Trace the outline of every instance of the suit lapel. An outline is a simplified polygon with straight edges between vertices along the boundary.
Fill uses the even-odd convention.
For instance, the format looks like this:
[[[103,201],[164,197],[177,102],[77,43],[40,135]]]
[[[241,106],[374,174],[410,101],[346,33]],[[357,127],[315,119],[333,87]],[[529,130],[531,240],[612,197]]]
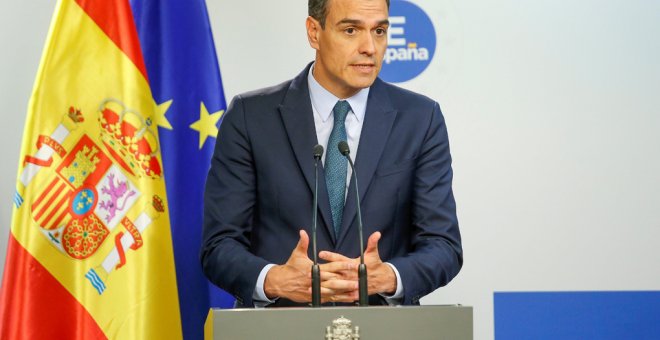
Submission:
[[[364,121],[359,142],[358,152],[355,159],[356,172],[352,176],[357,176],[360,200],[362,202],[371,184],[376,169],[393,125],[397,113],[392,104],[383,83],[380,79],[376,79],[370,90]],[[357,225],[356,216],[357,212],[356,205],[356,191],[354,179],[351,178],[345,204],[341,230],[337,243],[339,246],[349,233],[357,233],[357,230],[351,230],[353,224]],[[365,235],[364,243],[366,247],[366,238],[370,235]]]
[[[279,109],[288,138],[298,163],[311,192],[313,193],[314,187],[314,170],[313,147],[318,144],[307,80],[310,65],[293,80]],[[325,184],[324,171],[321,162],[319,162],[318,195],[318,199],[320,215],[319,224],[324,224],[334,243],[336,241],[332,224],[331,213],[327,189]]]

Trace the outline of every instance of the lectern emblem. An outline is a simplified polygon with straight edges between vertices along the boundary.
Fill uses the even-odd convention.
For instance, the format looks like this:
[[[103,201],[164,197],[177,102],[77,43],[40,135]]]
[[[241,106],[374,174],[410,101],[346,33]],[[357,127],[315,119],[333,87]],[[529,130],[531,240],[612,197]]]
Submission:
[[[348,319],[341,316],[332,322],[332,326],[327,326],[326,331],[325,340],[353,340],[360,339],[359,330],[359,326],[351,327],[352,322]]]

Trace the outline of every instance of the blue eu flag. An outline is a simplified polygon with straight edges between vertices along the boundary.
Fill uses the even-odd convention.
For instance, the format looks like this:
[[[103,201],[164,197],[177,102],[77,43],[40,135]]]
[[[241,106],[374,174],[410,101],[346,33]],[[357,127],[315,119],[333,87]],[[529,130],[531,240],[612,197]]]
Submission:
[[[231,296],[208,283],[202,272],[199,257],[203,211],[203,190],[221,118],[226,106],[211,29],[204,0],[130,0],[132,7],[150,83],[154,98],[159,105],[159,112],[165,112],[164,119],[160,119],[159,130],[173,240],[183,335],[185,339],[203,339],[203,326],[209,307],[230,307],[234,301]]]

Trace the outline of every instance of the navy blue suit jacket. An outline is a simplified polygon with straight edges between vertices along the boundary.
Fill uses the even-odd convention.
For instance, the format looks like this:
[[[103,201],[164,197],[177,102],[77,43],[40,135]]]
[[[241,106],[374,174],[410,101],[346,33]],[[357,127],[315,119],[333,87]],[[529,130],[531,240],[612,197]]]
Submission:
[[[230,105],[221,125],[206,185],[201,260],[204,272],[213,283],[235,296],[240,305],[253,306],[252,296],[259,273],[267,263],[284,264],[299,239],[298,231],[303,228],[311,235],[314,176],[313,148],[317,140],[307,80],[309,66],[294,79],[273,87],[237,96]],[[404,289],[403,304],[418,304],[421,297],[446,284],[458,273],[462,265],[462,249],[452,190],[452,171],[448,140],[444,119],[436,102],[428,98],[383,82],[377,78],[370,90],[355,166],[358,179],[365,237],[380,230],[379,252],[382,259],[394,265],[399,271]],[[340,235],[335,238],[323,169],[319,168],[319,191],[318,250],[328,250],[352,257],[359,256],[354,183],[352,179],[348,190]],[[384,303],[378,296],[371,296],[370,304]],[[291,305],[290,301],[280,299],[276,305]]]

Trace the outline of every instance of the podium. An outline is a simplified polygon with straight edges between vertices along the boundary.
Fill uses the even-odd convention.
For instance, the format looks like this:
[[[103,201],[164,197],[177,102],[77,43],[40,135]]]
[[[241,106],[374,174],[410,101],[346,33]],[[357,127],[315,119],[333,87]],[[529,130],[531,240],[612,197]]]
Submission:
[[[385,306],[363,307],[284,308],[262,309],[210,309],[205,325],[205,340],[274,339],[306,339],[313,340],[358,339],[362,340],[405,339],[445,339],[460,340],[473,338],[473,322],[472,307],[457,305],[444,305],[440,306],[403,306],[393,307]]]

